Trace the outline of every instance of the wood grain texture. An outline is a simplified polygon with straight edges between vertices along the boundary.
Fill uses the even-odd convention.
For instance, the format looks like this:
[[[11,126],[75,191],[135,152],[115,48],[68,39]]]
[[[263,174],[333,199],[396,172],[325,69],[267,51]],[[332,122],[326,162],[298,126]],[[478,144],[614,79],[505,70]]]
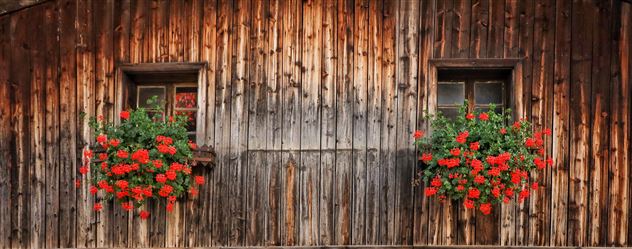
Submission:
[[[205,247],[240,246],[401,245],[475,245],[558,246],[629,246],[632,239],[629,231],[632,224],[629,144],[631,4],[627,1],[540,0],[528,1],[503,0],[397,1],[365,0],[217,0],[166,0],[76,1],[55,0],[0,16],[0,50],[0,198],[7,200],[0,203],[0,247],[16,248],[65,247]],[[443,203],[423,195],[423,186],[411,186],[418,158],[410,136],[415,129],[429,130],[420,114],[435,111],[438,70],[445,67],[483,67],[491,63],[514,69],[512,80],[512,105],[518,114],[532,120],[536,129],[551,128],[554,136],[545,139],[545,155],[555,157],[554,165],[531,175],[540,185],[527,202],[496,206],[489,217],[463,208],[460,202]],[[199,144],[213,145],[217,153],[217,166],[211,171],[196,168],[193,173],[205,176],[208,184],[200,187],[199,198],[184,197],[169,214],[163,202],[149,202],[142,208],[151,211],[151,219],[143,220],[110,201],[101,213],[92,212],[92,204],[103,197],[89,195],[87,177],[79,174],[80,152],[94,139],[82,114],[117,120],[114,103],[123,103],[115,84],[124,77],[117,69],[148,61],[147,67],[160,68],[167,62],[179,68],[202,68]],[[77,179],[83,183],[79,189],[74,186]]]

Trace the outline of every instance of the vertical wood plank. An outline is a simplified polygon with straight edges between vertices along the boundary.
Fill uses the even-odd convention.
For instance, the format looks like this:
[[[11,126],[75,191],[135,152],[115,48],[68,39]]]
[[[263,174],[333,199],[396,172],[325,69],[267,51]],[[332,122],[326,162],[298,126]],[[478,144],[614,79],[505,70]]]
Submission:
[[[217,77],[217,59],[218,55],[216,51],[218,38],[217,33],[217,1],[194,1],[191,8],[193,13],[199,13],[203,16],[199,28],[199,60],[208,62],[205,69],[207,84],[207,98],[206,105],[198,108],[206,108],[206,137],[201,141],[197,141],[198,144],[215,146],[215,127],[216,123],[215,116]],[[215,231],[213,214],[219,210],[213,209],[217,206],[219,192],[214,191],[218,188],[219,182],[218,176],[220,171],[219,164],[210,172],[205,169],[201,169],[203,176],[210,182],[199,188],[199,196],[188,203],[190,212],[188,213],[197,213],[197,219],[191,218],[186,221],[187,228],[188,246],[211,246],[217,238],[213,236],[219,234]],[[189,50],[191,60],[195,59],[196,49],[195,41],[192,41]],[[192,26],[192,33],[197,32],[195,26],[198,23],[196,15],[189,16]],[[195,34],[193,34],[191,39],[195,39]]]
[[[77,99],[77,126],[78,132],[76,148],[83,150],[87,149],[91,139],[90,128],[88,122],[90,117],[95,117],[94,106],[95,101],[93,95],[95,87],[94,82],[94,64],[95,60],[94,53],[94,36],[92,12],[92,1],[83,1],[77,3],[76,45],[77,47],[76,53]],[[93,210],[93,195],[89,194],[90,182],[90,172],[85,175],[77,174],[77,178],[81,180],[82,184],[78,194],[78,218],[77,247],[92,247],[96,246],[96,228],[95,224],[96,216]],[[83,165],[83,160],[80,155],[77,161],[77,165]]]
[[[57,34],[59,11],[54,7],[48,8],[45,15],[46,31],[46,41],[47,46],[46,53],[46,129],[46,189],[46,247],[58,247],[59,237],[58,225],[59,221],[59,188],[60,146],[60,112],[59,107],[60,103],[59,94],[60,90],[58,69],[59,61],[59,40]]]
[[[353,113],[352,123],[353,127],[352,137],[352,190],[351,194],[352,206],[351,230],[352,240],[352,244],[363,244],[366,239],[366,222],[365,218],[366,212],[367,154],[367,91],[368,54],[369,50],[368,37],[368,1],[356,0],[354,8],[354,52],[353,83],[352,87]]]
[[[75,44],[76,40],[74,26],[76,19],[76,3],[73,1],[59,1],[58,6],[60,13],[59,29],[60,49],[60,140],[60,171],[59,228],[64,228],[59,233],[59,247],[75,247],[76,231],[76,190],[74,185],[77,167],[75,159],[76,151],[76,97],[76,63]]]
[[[570,105],[574,107],[570,111],[571,144],[569,153],[573,156],[569,168],[569,187],[568,230],[570,231],[567,244],[569,245],[584,246],[586,241],[588,181],[589,153],[590,143],[589,130],[591,130],[591,100],[592,96],[591,85],[592,48],[593,36],[591,27],[593,23],[588,20],[594,20],[595,14],[590,2],[586,1],[573,2],[572,11],[572,19],[571,69],[570,82],[571,86]]]
[[[336,96],[336,158],[334,186],[334,205],[337,209],[334,215],[334,221],[337,225],[335,230],[334,243],[340,245],[345,245],[351,243],[351,212],[352,170],[351,166],[352,160],[351,156],[353,127],[352,118],[353,112],[352,87],[353,77],[354,25],[353,21],[354,9],[354,2],[346,0],[338,2],[337,21],[337,51]]]
[[[556,44],[555,49],[554,95],[553,118],[553,156],[556,160],[552,171],[551,226],[551,246],[566,246],[567,232],[568,189],[569,151],[569,130],[570,66],[571,29],[570,10],[571,10],[570,1],[561,0],[556,2],[555,37]]]
[[[169,59],[169,43],[168,45],[169,37],[168,13],[169,7],[169,0],[153,0],[150,4],[150,25],[148,25],[149,31],[145,53],[147,56],[145,59],[146,62],[167,62]]]
[[[215,113],[217,122],[215,122],[215,147],[217,156],[218,168],[217,166],[218,175],[217,188],[214,190],[218,195],[219,200],[213,203],[213,220],[211,245],[216,245],[221,244],[226,245],[228,241],[228,232],[226,229],[229,225],[228,221],[230,215],[229,210],[228,199],[229,195],[227,189],[230,182],[228,181],[229,171],[227,167],[229,161],[230,135],[231,131],[230,127],[231,87],[231,51],[232,49],[231,42],[232,4],[230,1],[225,0],[223,1],[218,1],[217,10],[217,49],[216,98]],[[208,4],[205,8],[212,8]]]
[[[448,58],[451,56],[453,36],[452,31],[452,27],[454,19],[454,1],[436,1],[436,16],[435,25],[436,27],[434,37],[434,54],[436,58]],[[398,12],[402,12],[401,10]]]
[[[231,63],[231,112],[230,114],[231,144],[228,167],[229,172],[229,197],[228,199],[230,211],[229,226],[229,238],[228,245],[243,245],[245,238],[245,202],[244,189],[250,186],[244,182],[244,176],[248,167],[246,154],[248,130],[247,122],[249,115],[247,110],[249,102],[246,97],[249,78],[247,74],[248,70],[248,61],[250,57],[248,51],[249,37],[251,25],[251,9],[250,2],[245,0],[239,0],[234,3],[235,19],[233,18],[232,29],[235,35],[232,41],[233,50],[232,55],[234,59]]]
[[[26,19],[28,13],[22,12],[15,15],[11,16],[10,33],[15,34],[11,39],[12,54],[11,56],[10,81],[13,85],[11,90],[13,93],[11,103],[14,103],[11,110],[12,124],[12,132],[14,139],[14,146],[11,179],[11,197],[12,201],[11,222],[11,248],[27,248],[29,245],[29,234],[28,187],[29,142],[30,138],[29,124],[27,116],[29,112],[30,86],[30,59],[27,32],[20,32],[19,29],[25,26]],[[70,185],[67,189],[70,189],[75,186]]]
[[[11,245],[11,209],[12,205],[11,194],[11,171],[13,164],[12,152],[13,136],[11,125],[12,94],[10,94],[12,87],[9,82],[11,63],[11,40],[9,35],[0,36],[0,98],[2,102],[7,104],[0,105],[0,156],[5,159],[0,161],[0,196],[4,201],[0,205],[0,247],[8,249]],[[11,30],[10,25],[11,18],[8,16],[0,17],[0,33],[9,34]],[[47,208],[47,216],[49,214]],[[48,222],[46,226],[48,229]]]
[[[534,26],[533,63],[533,75],[531,109],[531,119],[534,125],[534,129],[539,130],[545,128],[552,128],[553,84],[553,69],[554,49],[555,41],[554,36],[555,29],[551,27],[555,22],[555,14],[551,1],[540,0],[535,2]],[[533,245],[544,246],[549,244],[550,232],[550,210],[551,172],[551,168],[547,167],[544,171],[539,171],[532,174],[533,180],[538,182],[538,189],[534,191],[529,200],[530,202],[529,212],[530,214],[528,238],[529,245]],[[551,137],[545,138],[545,155],[550,157],[552,149]]]
[[[469,48],[471,58],[478,58],[487,57],[488,34],[489,30],[490,21],[489,20],[489,12],[490,2],[487,0],[472,0],[471,9],[471,26],[470,33],[471,31],[470,42],[470,50]]]
[[[381,102],[382,96],[382,46],[383,23],[382,14],[383,1],[376,1],[374,2],[369,2],[368,19],[368,31],[369,47],[368,55],[367,104],[367,123],[366,134],[367,138],[366,195],[366,244],[379,244],[380,240],[380,232],[379,228],[381,216],[380,215],[380,196],[382,191],[380,187],[381,169],[382,168],[379,160],[381,156],[380,145],[381,141],[380,133],[382,118],[381,114],[382,112]]]
[[[318,231],[319,189],[320,155],[318,151],[320,147],[321,115],[320,97],[322,42],[322,1],[318,0],[303,1],[302,18],[302,31],[301,42],[308,45],[301,47],[302,56],[300,61],[301,67],[301,117],[300,155],[301,159],[299,174],[299,245],[315,245],[318,241]]]
[[[322,245],[330,245],[335,244],[334,240],[335,228],[338,224],[334,221],[334,215],[336,208],[334,204],[335,154],[336,142],[336,95],[337,57],[336,51],[337,37],[337,24],[336,20],[337,12],[337,2],[334,0],[325,0],[321,11],[323,12],[322,23],[323,30],[322,34],[323,40],[322,49],[321,98],[321,132],[320,136],[321,142],[320,191],[319,227],[320,231],[319,242]]]
[[[182,62],[184,59],[184,46],[183,33],[185,28],[184,23],[185,18],[184,15],[183,1],[168,1],[168,26],[163,28],[168,28],[168,61],[173,62]]]
[[[596,21],[592,29],[593,34],[592,51],[592,85],[591,89],[592,95],[590,116],[592,116],[592,131],[590,135],[591,141],[589,169],[590,174],[588,203],[587,208],[588,221],[587,228],[586,246],[601,246],[605,245],[605,237],[607,229],[600,229],[607,227],[607,221],[608,195],[606,189],[608,189],[609,144],[608,143],[609,130],[610,96],[610,92],[611,84],[605,84],[610,82],[610,70],[609,66],[611,58],[612,42],[611,43],[612,23],[610,18],[612,15],[612,7],[613,1],[603,1],[596,4],[596,14],[594,20]]]
[[[265,215],[266,233],[264,239],[264,245],[280,245],[281,209],[280,201],[282,198],[281,182],[284,180],[281,177],[282,168],[281,155],[282,143],[281,136],[283,124],[282,121],[282,92],[281,92],[283,76],[283,45],[282,41],[283,37],[282,9],[283,5],[282,1],[277,0],[273,0],[269,2],[267,7],[269,15],[266,15],[264,20],[267,30],[267,51],[264,52],[267,58],[265,68],[267,91],[267,113],[266,120],[269,125],[267,133],[266,147],[268,151],[266,158],[270,165],[265,173],[269,180],[265,183],[268,197],[267,203],[264,203],[265,208]]]
[[[45,246],[45,229],[42,222],[37,222],[45,219],[45,202],[44,198],[45,186],[45,136],[44,132],[45,124],[44,100],[45,67],[45,48],[44,39],[39,38],[31,35],[28,40],[24,45],[30,47],[31,66],[29,83],[30,85],[29,98],[25,99],[30,103],[28,115],[30,126],[28,131],[31,135],[29,147],[30,148],[28,161],[29,175],[27,182],[29,190],[28,209],[29,223],[28,227],[29,235],[27,245],[31,248],[39,248]],[[28,28],[28,33],[39,34],[44,34],[44,20],[43,16],[46,9],[50,4],[32,7],[33,14],[29,18],[34,24]]]
[[[520,27],[519,31],[519,44],[518,57],[523,58],[522,65],[523,65],[522,74],[522,95],[515,98],[521,98],[521,102],[517,102],[516,104],[523,103],[522,115],[526,118],[530,118],[531,108],[531,99],[532,71],[533,63],[532,61],[534,48],[534,23],[535,1],[521,1],[519,4],[519,23]],[[516,209],[516,245],[526,245],[528,242],[529,203],[526,201],[519,202]]]
[[[397,111],[397,101],[396,64],[397,45],[396,40],[397,29],[398,1],[384,1],[383,12],[383,33],[382,37],[383,55],[381,71],[382,70],[382,80],[381,115],[382,119],[380,129],[380,156],[379,161],[383,168],[380,179],[380,188],[382,191],[379,196],[380,207],[379,244],[394,244],[394,203],[393,198],[395,189],[391,186],[395,183],[395,169],[396,131],[395,127]]]
[[[249,77],[247,98],[249,103],[248,110],[249,115],[248,124],[248,165],[253,166],[248,168],[246,175],[246,183],[249,187],[245,190],[246,204],[246,224],[245,245],[263,245],[263,241],[266,235],[265,218],[265,205],[268,200],[266,185],[268,181],[268,172],[271,163],[265,160],[268,152],[266,148],[267,141],[272,138],[267,136],[267,132],[270,128],[267,119],[268,110],[267,101],[267,80],[265,72],[267,43],[267,27],[264,19],[267,11],[268,6],[264,6],[264,1],[253,2],[251,16],[252,14],[252,25],[249,36],[250,40],[249,47],[251,57],[249,61]]]
[[[504,33],[505,21],[505,1],[500,0],[489,0],[489,17],[487,39],[487,57],[492,58],[502,58],[503,56]]]
[[[421,10],[420,27],[419,56],[419,68],[418,99],[417,108],[418,108],[416,121],[418,130],[423,130],[428,131],[429,125],[423,118],[423,112],[432,112],[428,108],[431,96],[437,97],[432,93],[431,82],[431,74],[429,61],[433,56],[434,25],[436,1],[422,1],[420,9]],[[422,184],[414,189],[414,204],[413,245],[424,245],[428,244],[429,224],[429,200],[423,192],[424,185]]]
[[[396,147],[396,168],[399,169],[396,176],[395,211],[395,233],[400,237],[395,239],[396,244],[412,244],[413,196],[411,183],[416,166],[416,151],[413,145],[412,135],[416,129],[417,117],[417,98],[419,46],[420,2],[410,1],[400,5],[401,17],[398,21],[398,28],[402,33],[397,38],[398,49],[397,54],[397,72],[396,76],[397,88],[397,103],[398,107],[396,129],[397,136]],[[449,223],[443,224],[449,232],[444,235],[448,241],[446,244],[451,244],[454,238],[452,222],[454,217],[449,217]]]
[[[632,23],[629,17],[632,13],[631,5],[627,4],[621,3],[620,14],[620,20],[615,21],[621,23],[614,27],[619,30],[618,39],[613,45],[613,48],[618,48],[612,55],[611,71],[613,76],[613,82],[611,100],[612,115],[610,125],[610,150],[612,153],[609,171],[610,178],[609,187],[609,208],[608,231],[607,246],[623,246],[627,244],[627,235],[629,231],[628,225],[625,219],[628,217],[629,194],[629,180],[628,175],[630,171],[629,155],[630,143],[630,85],[631,81],[630,74],[630,44],[632,41]]]
[[[131,19],[131,0],[121,0],[114,2],[113,12],[114,10],[113,25],[113,34],[114,46],[113,44],[115,62],[120,63],[130,63],[130,41]]]
[[[129,39],[130,58],[130,62],[135,63],[139,63],[144,61],[146,51],[144,46],[149,39],[147,31],[148,31],[149,15],[149,0],[132,0],[130,4],[131,9],[130,11],[131,19]]]
[[[452,34],[452,53],[451,57],[458,58],[467,58],[470,53],[470,39],[471,35],[470,32],[472,12],[472,4],[471,0],[455,0],[453,8],[454,8],[453,12],[453,25],[450,31]]]

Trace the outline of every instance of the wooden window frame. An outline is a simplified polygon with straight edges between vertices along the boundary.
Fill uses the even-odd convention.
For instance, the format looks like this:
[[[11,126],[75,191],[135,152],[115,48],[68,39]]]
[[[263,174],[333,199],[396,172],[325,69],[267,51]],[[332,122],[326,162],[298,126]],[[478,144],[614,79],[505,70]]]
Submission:
[[[130,96],[135,96],[138,94],[135,88],[139,84],[149,86],[153,85],[176,84],[180,84],[184,81],[197,82],[197,85],[191,84],[189,86],[196,86],[198,98],[197,101],[196,140],[195,142],[201,145],[208,144],[206,133],[207,88],[206,63],[140,63],[136,64],[121,64],[117,66],[115,83],[116,95],[119,96],[115,104],[115,109],[116,113],[134,106],[137,103],[130,103]],[[115,115],[115,122],[119,124],[120,120],[118,115]],[[175,96],[164,96],[168,98],[175,98]],[[175,95],[175,85],[173,93]],[[169,94],[168,90],[165,94]]]
[[[523,89],[523,58],[512,58],[510,59],[430,59],[428,65],[428,86],[427,108],[429,114],[435,114],[438,106],[437,95],[437,90],[439,75],[439,71],[444,70],[475,70],[479,69],[484,70],[504,70],[509,71],[509,89],[506,107],[512,108],[513,118],[516,120],[526,115],[525,95],[526,89]]]

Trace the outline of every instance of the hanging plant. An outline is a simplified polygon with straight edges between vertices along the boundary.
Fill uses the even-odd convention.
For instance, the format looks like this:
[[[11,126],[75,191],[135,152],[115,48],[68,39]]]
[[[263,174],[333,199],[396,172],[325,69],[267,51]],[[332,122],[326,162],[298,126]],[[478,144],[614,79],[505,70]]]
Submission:
[[[204,184],[204,176],[192,176],[192,170],[190,165],[192,158],[192,150],[196,149],[196,144],[188,140],[186,126],[188,117],[184,116],[171,117],[164,123],[161,117],[150,117],[143,108],[131,111],[121,111],[120,116],[121,124],[115,124],[99,119],[91,118],[89,123],[96,136],[96,145],[98,149],[84,151],[84,165],[79,168],[81,175],[90,172],[90,194],[95,195],[101,191],[103,197],[100,202],[95,203],[94,210],[99,212],[102,208],[101,202],[113,199],[125,210],[141,207],[149,199],[167,199],[166,211],[171,211],[176,200],[188,192],[192,196],[197,195],[198,191],[195,186]],[[143,210],[139,212],[141,218],[146,219],[150,215],[148,211]]]
[[[423,131],[416,131],[413,135],[420,154],[420,179],[426,182],[425,195],[443,200],[462,200],[466,209],[477,209],[485,215],[490,214],[494,204],[502,202],[507,203],[517,197],[520,202],[529,197],[530,190],[539,188],[537,182],[529,183],[530,173],[552,165],[554,161],[549,157],[545,159],[544,136],[552,135],[550,129],[534,132],[531,123],[524,119],[512,122],[509,108],[502,113],[492,111],[468,113],[467,102],[461,107],[455,120],[449,119],[440,114],[425,117],[430,121],[431,133],[425,137]],[[495,106],[491,105],[488,110],[495,110]]]

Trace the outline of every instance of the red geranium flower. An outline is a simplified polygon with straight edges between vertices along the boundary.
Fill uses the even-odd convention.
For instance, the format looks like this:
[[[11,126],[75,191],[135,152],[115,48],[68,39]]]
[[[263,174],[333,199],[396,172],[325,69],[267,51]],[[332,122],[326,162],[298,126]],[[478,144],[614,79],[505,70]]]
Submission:
[[[464,207],[468,209],[472,209],[475,208],[475,204],[474,201],[473,201],[469,199],[465,199],[464,202]]]
[[[139,215],[141,219],[145,219],[149,218],[150,214],[148,211],[147,211],[144,210],[140,211]]]
[[[489,115],[486,113],[484,112],[479,114],[479,119],[485,121],[487,121],[489,119]]]
[[[415,139],[419,139],[419,138],[423,137],[424,133],[423,131],[417,130],[416,130],[413,135],[413,136]]]
[[[421,157],[422,161],[426,162],[424,163],[429,163],[432,159],[432,154],[428,153],[423,153]]]
[[[425,188],[425,195],[429,197],[436,194],[437,193],[437,189],[433,187],[429,187]]]
[[[165,183],[167,179],[165,175],[163,174],[157,174],[156,177],[156,182],[163,183]]]
[[[474,142],[470,143],[470,150],[475,151],[477,151],[479,148],[480,147],[479,142]]]
[[[438,176],[437,176],[433,178],[431,182],[431,186],[434,187],[440,187],[442,186],[442,182],[440,177]]]
[[[88,166],[82,166],[81,168],[80,166],[79,172],[83,175],[87,174],[89,170]]]
[[[99,134],[101,135],[98,135],[96,139],[97,141],[98,142],[102,144],[107,142],[107,135],[103,134]]]
[[[131,114],[127,111],[121,111],[120,114],[120,118],[124,120],[129,119],[130,115]]]
[[[123,159],[128,158],[129,155],[127,151],[123,150],[118,150],[117,153],[117,157],[121,158]]]
[[[450,154],[454,156],[459,156],[460,154],[461,153],[459,148],[454,148],[450,150]]]
[[[102,208],[102,204],[100,203],[95,203],[93,209],[97,212],[99,212]]]
[[[116,139],[111,139],[110,142],[109,142],[112,147],[116,147],[120,144],[120,140]]]
[[[500,131],[500,133],[504,135],[505,134],[507,133],[506,128],[501,128]]]
[[[93,157],[93,153],[92,150],[88,149],[85,149],[84,152],[84,157],[90,159]]]
[[[475,118],[474,114],[470,113],[469,112],[466,116],[466,119],[471,120]]]
[[[492,207],[491,209],[491,204],[489,203],[482,203],[479,208],[481,212],[485,215],[489,215],[491,213]]]
[[[203,185],[205,182],[205,178],[202,176],[195,176],[195,183],[199,185]]]
[[[95,195],[98,191],[97,187],[93,186],[91,186],[90,189],[90,193],[93,195]]]
[[[468,197],[474,199],[478,199],[480,196],[480,191],[476,188],[470,188],[468,192]]]

